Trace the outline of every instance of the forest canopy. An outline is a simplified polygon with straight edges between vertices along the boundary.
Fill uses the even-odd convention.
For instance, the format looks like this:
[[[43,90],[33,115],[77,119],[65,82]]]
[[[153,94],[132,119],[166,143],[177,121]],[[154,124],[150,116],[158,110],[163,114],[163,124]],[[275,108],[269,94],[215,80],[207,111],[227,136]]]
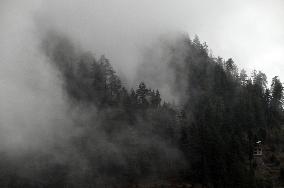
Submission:
[[[210,53],[206,43],[202,44],[197,36],[192,39],[183,35],[173,44],[166,44],[171,53],[169,61],[164,62],[173,74],[174,84],[172,89],[182,95],[178,106],[162,98],[163,94],[157,88],[149,88],[147,83],[143,80],[137,84],[136,88],[129,89],[124,85],[111,64],[111,60],[103,55],[96,57],[92,54],[78,49],[67,38],[53,34],[42,41],[42,51],[48,58],[57,71],[59,76],[63,81],[63,89],[70,104],[70,115],[73,109],[78,109],[85,117],[69,115],[80,133],[70,138],[68,148],[72,150],[69,160],[57,160],[55,155],[42,152],[34,153],[29,153],[19,159],[11,160],[5,154],[1,154],[0,169],[0,187],[132,187],[139,184],[163,182],[185,182],[193,185],[200,184],[205,187],[223,188],[234,187],[260,188],[272,185],[269,178],[256,174],[256,167],[253,162],[253,149],[255,142],[259,140],[276,148],[281,148],[283,144],[279,134],[274,134],[282,129],[284,119],[283,108],[283,84],[276,75],[269,86],[266,74],[258,70],[248,74],[245,70],[239,68],[232,58],[226,60],[220,57],[215,57]]]

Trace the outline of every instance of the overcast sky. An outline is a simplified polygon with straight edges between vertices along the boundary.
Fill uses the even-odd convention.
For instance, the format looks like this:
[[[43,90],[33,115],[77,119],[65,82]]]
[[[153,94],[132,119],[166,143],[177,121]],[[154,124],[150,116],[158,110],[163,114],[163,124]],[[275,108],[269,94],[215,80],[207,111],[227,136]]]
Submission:
[[[151,44],[159,34],[177,32],[187,32],[190,36],[199,35],[201,40],[207,42],[214,55],[226,58],[232,57],[239,66],[251,70],[256,69],[267,73],[270,80],[273,75],[278,75],[284,78],[284,0],[278,0],[174,0],[79,0],[50,0],[46,1],[38,0],[0,0],[0,22],[2,39],[7,41],[15,36],[24,37],[30,32],[36,33],[37,28],[46,29],[54,28],[66,33],[85,48],[99,55],[104,53],[109,57],[116,68],[127,76],[132,78],[133,71],[139,62],[139,49]],[[26,38],[22,42],[29,42]]]

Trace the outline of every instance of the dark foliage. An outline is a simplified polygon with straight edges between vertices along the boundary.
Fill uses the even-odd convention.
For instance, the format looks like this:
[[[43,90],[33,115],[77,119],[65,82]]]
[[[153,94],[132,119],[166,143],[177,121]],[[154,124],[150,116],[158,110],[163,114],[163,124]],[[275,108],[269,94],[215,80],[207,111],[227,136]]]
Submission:
[[[37,172],[26,176],[20,172],[19,167],[3,154],[0,164],[1,168],[0,181],[1,187],[125,187],[145,181],[168,180],[175,177],[180,181],[195,183],[199,183],[207,187],[225,188],[232,187],[268,187],[269,182],[263,182],[254,176],[252,164],[252,148],[256,139],[266,140],[268,130],[280,128],[283,121],[283,87],[278,77],[274,77],[270,88],[268,88],[265,73],[253,71],[252,77],[248,77],[244,70],[239,73],[236,65],[232,59],[224,60],[210,56],[206,44],[201,44],[197,36],[192,42],[188,37],[181,41],[185,47],[184,61],[182,65],[176,63],[173,58],[169,66],[176,71],[176,81],[183,79],[186,84],[181,89],[186,92],[187,97],[182,106],[177,108],[170,104],[162,101],[159,91],[148,88],[142,81],[137,88],[128,91],[123,85],[105,55],[96,60],[90,53],[76,52],[73,46],[65,39],[45,42],[44,49],[47,55],[58,69],[64,82],[64,88],[72,105],[95,106],[96,111],[90,113],[99,118],[99,126],[92,126],[95,122],[78,120],[78,126],[83,127],[85,131],[79,137],[75,137],[71,144],[87,165],[85,169],[81,168],[80,164],[58,163],[43,154],[38,154],[32,158],[26,155],[26,159],[37,161],[39,168],[31,167]],[[98,130],[108,141],[108,145],[100,146],[96,137]],[[114,146],[119,148],[119,152],[114,149],[107,149]],[[73,163],[79,162],[74,159]]]

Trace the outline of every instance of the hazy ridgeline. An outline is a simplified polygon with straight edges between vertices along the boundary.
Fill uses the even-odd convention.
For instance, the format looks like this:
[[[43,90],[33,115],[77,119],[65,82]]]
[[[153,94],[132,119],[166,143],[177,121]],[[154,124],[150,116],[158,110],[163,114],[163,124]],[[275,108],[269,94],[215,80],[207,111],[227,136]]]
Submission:
[[[50,0],[46,1],[32,0],[0,0],[0,179],[0,188],[63,188],[88,188],[115,187],[120,188],[153,185],[161,185],[200,184],[207,188],[269,188],[273,186],[272,181],[284,184],[284,167],[282,171],[282,180],[278,177],[269,178],[258,171],[253,159],[253,149],[255,141],[260,140],[269,148],[274,148],[274,154],[284,149],[283,125],[284,121],[283,100],[283,87],[279,77],[274,77],[269,83],[265,74],[258,71],[248,72],[239,69],[236,64],[261,60],[259,64],[267,60],[274,63],[265,70],[271,77],[272,67],[281,64],[282,41],[281,26],[278,22],[283,13],[281,0],[276,0],[272,3],[255,1],[257,6],[253,2],[239,1],[232,2],[226,1],[176,1],[90,0]],[[208,39],[212,45],[224,55],[233,54],[240,62],[214,56],[205,42],[201,42],[198,37],[191,37],[179,31],[195,32]],[[265,48],[272,45],[277,44],[272,48]],[[258,18],[261,22],[254,23]]]
[[[268,88],[265,74],[256,71],[249,77],[244,70],[239,71],[232,59],[226,60],[209,54],[206,43],[202,44],[196,36],[192,41],[186,34],[175,37],[163,37],[144,52],[143,63],[139,66],[135,80],[143,81],[137,83],[137,87],[132,89],[122,82],[111,65],[111,61],[104,56],[94,56],[91,52],[86,52],[76,45],[60,32],[50,31],[41,35],[37,51],[41,61],[30,70],[23,70],[29,76],[15,73],[20,79],[8,79],[7,90],[2,92],[1,100],[9,99],[14,95],[23,97],[12,101],[16,104],[9,110],[9,102],[2,101],[2,106],[6,105],[7,109],[1,108],[1,140],[0,183],[2,187],[123,187],[139,184],[165,182],[173,180],[180,182],[200,183],[206,186],[217,187],[258,187],[269,184],[255,175],[253,167],[248,165],[252,157],[252,145],[256,139],[267,140],[266,132],[273,129],[279,129],[283,119],[282,97],[284,88],[277,77],[273,78],[272,85]],[[44,79],[37,81],[33,80],[44,75]]]

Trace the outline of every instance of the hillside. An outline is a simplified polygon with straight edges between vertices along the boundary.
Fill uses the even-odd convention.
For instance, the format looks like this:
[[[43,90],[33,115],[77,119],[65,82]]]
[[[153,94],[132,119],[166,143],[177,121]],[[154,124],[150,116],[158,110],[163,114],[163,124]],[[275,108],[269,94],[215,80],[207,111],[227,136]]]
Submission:
[[[63,90],[69,105],[69,119],[77,133],[67,138],[67,145],[58,144],[53,146],[51,153],[46,150],[23,153],[12,158],[1,152],[0,184],[4,187],[137,187],[194,187],[239,188],[282,187],[284,174],[284,166],[283,113],[283,85],[277,76],[273,78],[271,86],[267,85],[267,78],[263,72],[255,71],[249,76],[245,70],[240,70],[232,59],[225,60],[210,54],[206,43],[201,43],[198,37],[191,39],[186,36],[182,36],[174,43],[165,43],[164,48],[172,51],[166,64],[173,74],[175,84],[173,89],[182,94],[179,107],[162,98],[162,93],[154,88],[149,88],[144,80],[137,84],[137,88],[129,89],[123,84],[113,68],[109,59],[103,55],[97,58],[91,54],[76,48],[69,39],[54,33],[42,41],[42,52],[49,60],[61,79]],[[263,141],[263,157],[256,163],[253,155],[254,145],[257,140]]]

